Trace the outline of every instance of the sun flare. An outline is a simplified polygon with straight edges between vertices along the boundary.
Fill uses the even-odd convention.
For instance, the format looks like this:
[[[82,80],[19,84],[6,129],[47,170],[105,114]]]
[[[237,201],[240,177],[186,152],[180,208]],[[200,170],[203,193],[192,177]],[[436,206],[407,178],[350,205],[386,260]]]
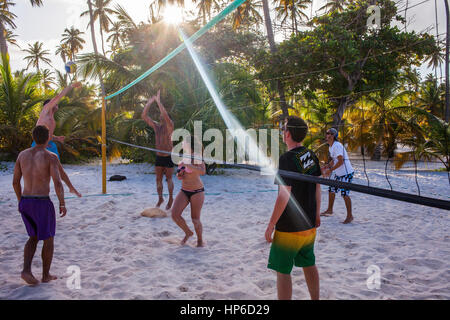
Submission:
[[[177,24],[181,23],[183,19],[183,15],[182,8],[179,7],[174,5],[169,5],[164,9],[163,13],[163,17],[165,21],[171,24]]]

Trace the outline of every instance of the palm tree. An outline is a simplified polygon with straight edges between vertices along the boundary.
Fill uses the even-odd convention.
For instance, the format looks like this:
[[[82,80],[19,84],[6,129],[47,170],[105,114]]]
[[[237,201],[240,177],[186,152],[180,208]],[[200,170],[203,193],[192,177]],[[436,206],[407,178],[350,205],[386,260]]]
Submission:
[[[93,16],[94,22],[99,20],[99,24],[100,28],[99,28],[101,36],[102,48],[103,54],[106,55],[104,47],[104,38],[103,33],[109,31],[109,27],[112,22],[108,15],[114,14],[115,12],[114,10],[108,7],[111,3],[112,0],[95,0],[93,6]],[[89,15],[90,14],[89,10],[82,12],[80,17]],[[89,21],[88,28],[90,24]]]
[[[122,6],[116,4],[114,13],[118,21],[114,23],[114,24],[118,23],[120,26],[122,43],[126,46],[133,31],[137,30],[139,28],[138,27],[129,14]],[[153,19],[157,19],[152,16],[152,21],[150,22],[155,23],[157,22],[153,20]],[[152,8],[152,6],[149,7]]]
[[[40,62],[43,62],[51,66],[51,61],[47,56],[51,53],[47,50],[43,50],[43,43],[38,41],[32,45],[28,45],[28,49],[24,49],[23,51],[29,54],[29,55],[24,58],[24,59],[28,61],[27,69],[31,66],[36,67],[36,73],[40,73]]]
[[[115,8],[115,12],[114,12],[118,20],[122,26],[125,30],[131,29],[133,30],[137,29],[137,25],[136,24],[128,13],[122,6],[116,4]]]
[[[121,24],[119,21],[112,22],[110,30],[110,34],[108,38],[107,37],[107,42],[111,42],[111,48],[112,52],[116,52],[117,50],[121,48],[124,41],[122,37],[123,37],[123,29]]]
[[[298,33],[298,19],[302,20],[304,19],[308,20],[308,15],[303,11],[308,8],[311,3],[311,0],[277,0],[274,2],[278,2],[278,6],[274,9],[277,11],[277,18],[281,20],[281,25],[285,24],[289,17],[291,20],[293,33]]]
[[[16,27],[14,20],[17,16],[10,11],[10,7],[14,6],[16,3],[9,0],[0,0],[0,52],[2,55],[8,53],[8,50],[6,37],[7,35],[6,26],[8,26],[12,29],[15,29]],[[42,0],[30,0],[31,6],[40,6],[43,4]]]
[[[405,105],[410,103],[409,102],[405,103],[404,95],[408,96],[409,91],[401,92],[396,94],[395,88],[386,88],[381,91],[367,95],[367,101],[370,105],[370,109],[367,118],[370,118],[370,130],[375,147],[372,157],[373,160],[379,160],[383,149],[388,157],[388,158],[392,158],[400,135],[406,131],[411,132],[418,129],[416,124],[412,124],[405,119],[404,114]]]
[[[443,63],[445,58],[445,53],[442,51],[446,48],[443,48],[438,42],[437,45],[436,49],[433,53],[429,55],[425,61],[426,62],[428,62],[428,68],[432,68],[436,71],[439,66]]]
[[[270,14],[270,9],[269,5],[268,0],[262,0],[264,16],[265,23],[270,50],[272,54],[277,52],[271,19]],[[276,81],[276,85],[279,96],[280,101],[279,102],[280,107],[282,111],[282,118],[285,118],[289,116],[288,106],[286,102],[285,92],[284,88],[284,84],[278,79]]]
[[[5,38],[6,42],[19,48],[21,47],[18,44],[16,39],[17,35],[14,34],[11,30],[5,29]]]
[[[198,0],[197,9],[198,9],[198,16],[202,18],[203,22],[203,24],[206,24],[206,17],[207,15],[210,20],[211,18],[211,10],[213,6],[216,10],[219,6],[217,0]],[[194,4],[195,2],[196,4],[197,0],[193,0]]]
[[[0,92],[0,145],[5,151],[16,155],[31,144],[30,132],[37,121],[38,112],[37,108],[44,99],[40,94],[38,88],[39,76],[35,74],[18,73],[16,77],[12,75],[8,55],[7,53],[3,55],[2,64],[0,64],[1,81]]]
[[[51,85],[55,84],[54,81],[55,79],[53,75],[53,72],[48,69],[45,69],[40,72],[41,82],[42,86],[43,86],[45,91],[47,92],[47,91],[51,90]]]
[[[418,107],[423,109],[438,117],[444,118],[444,108],[445,102],[443,98],[445,92],[443,87],[438,83],[437,79],[432,76],[430,73],[426,78],[426,79],[421,85],[419,90],[419,94],[416,100]]]
[[[335,12],[333,11],[341,12],[343,11],[347,3],[347,1],[345,0],[331,0],[328,2],[327,0],[327,3],[318,10],[326,10],[327,14],[329,12]]]
[[[79,29],[75,29],[73,25],[69,30],[67,27],[62,35],[62,43],[66,45],[68,49],[70,59],[73,61],[75,57],[76,54],[82,49],[83,49],[83,45],[86,41],[80,37],[85,32],[81,32]]]
[[[70,57],[70,52],[68,48],[67,44],[62,43],[56,47],[55,55],[60,55],[61,59],[63,60],[64,64],[67,62],[67,58]]]
[[[69,78],[67,73],[62,73],[58,70],[54,70],[56,71],[57,80],[57,86],[60,88],[64,88],[68,87],[69,83]]]
[[[102,193],[106,195],[106,108],[105,103],[106,105],[105,99],[106,93],[104,85],[103,80],[102,74],[100,72],[99,79],[102,97],[101,118],[101,138],[102,148],[101,146],[102,154]],[[94,15],[94,11],[92,5],[91,0],[87,0],[89,14],[89,18],[91,33],[91,38],[93,43],[94,53],[97,58],[98,56],[97,45],[95,37],[94,22],[95,18]],[[95,60],[98,61],[98,58]]]
[[[184,0],[154,0],[151,5],[155,4],[157,5],[159,9],[166,7],[168,5],[175,5],[175,4],[179,7],[184,7]]]
[[[245,2],[234,11],[232,19],[233,23],[233,28],[236,29],[242,25],[250,20],[254,23],[262,22],[263,20],[260,14],[261,5],[259,1],[252,0],[248,0]]]
[[[13,13],[10,11],[10,7],[15,5],[15,3],[10,1],[4,0],[0,1],[0,48],[1,54],[6,54],[8,51],[7,45],[5,37],[6,33],[6,26],[8,26],[12,29],[15,29],[16,27],[14,20],[17,16]]]
[[[407,108],[413,112],[412,122],[419,122],[418,130],[412,134],[403,138],[402,142],[407,145],[411,146],[413,150],[409,152],[400,153],[396,155],[396,169],[400,168],[405,162],[416,159],[422,159],[429,160],[437,158],[445,167],[448,173],[448,178],[450,183],[450,127],[448,123],[427,111],[417,107],[413,106]],[[417,116],[423,119],[418,121]]]

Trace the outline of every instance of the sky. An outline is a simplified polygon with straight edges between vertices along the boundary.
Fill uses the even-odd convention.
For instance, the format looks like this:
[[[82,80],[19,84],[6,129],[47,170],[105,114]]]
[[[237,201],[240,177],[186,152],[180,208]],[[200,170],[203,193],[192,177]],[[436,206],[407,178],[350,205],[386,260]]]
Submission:
[[[19,70],[27,67],[27,62],[23,59],[27,54],[21,50],[28,48],[28,44],[32,44],[37,41],[43,42],[45,48],[51,52],[52,67],[42,66],[44,68],[64,70],[64,66],[61,57],[53,55],[65,29],[74,26],[84,32],[85,46],[81,53],[93,52],[90,36],[90,30],[86,28],[88,24],[88,17],[80,18],[80,13],[88,9],[86,0],[44,0],[44,5],[40,7],[32,7],[28,0],[15,0],[16,4],[11,11],[18,16],[15,20],[17,27],[14,31],[20,49],[9,44],[12,70]],[[445,9],[443,0],[413,0],[409,0],[409,7],[417,5],[407,11],[408,29],[419,32],[430,26],[434,28],[429,32],[436,35],[435,22],[435,1],[437,1],[439,33],[445,35]],[[147,22],[149,15],[149,5],[154,0],[113,0],[113,4],[118,3],[127,10],[136,23],[143,21]],[[324,4],[327,0],[314,0],[313,5],[313,15]],[[404,7],[406,0],[394,0],[400,8]],[[423,66],[420,71],[424,74],[431,71]],[[97,43],[99,51],[101,48],[100,35],[98,35]],[[192,1],[184,0],[189,6]],[[271,0],[269,0],[270,6],[274,8]],[[98,34],[98,23],[95,28]],[[403,15],[404,11],[398,13]]]

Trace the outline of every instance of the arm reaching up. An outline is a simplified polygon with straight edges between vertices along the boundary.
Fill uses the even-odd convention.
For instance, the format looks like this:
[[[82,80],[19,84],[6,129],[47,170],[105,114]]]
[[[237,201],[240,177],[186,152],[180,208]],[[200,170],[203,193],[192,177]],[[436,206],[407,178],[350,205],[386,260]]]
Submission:
[[[58,95],[51,99],[48,103],[44,105],[44,110],[48,112],[52,110],[67,93],[73,88],[77,88],[81,87],[81,82],[75,82],[62,90]]]
[[[155,99],[155,97],[151,97],[147,102],[141,115],[141,118],[150,126],[151,126],[154,130],[156,125],[155,121],[148,116],[148,111],[151,105]]]
[[[167,124],[170,128],[173,128],[173,123],[168,114],[166,110],[162,104],[160,100],[160,91],[159,89],[156,97],[156,101],[158,105],[160,111]]]

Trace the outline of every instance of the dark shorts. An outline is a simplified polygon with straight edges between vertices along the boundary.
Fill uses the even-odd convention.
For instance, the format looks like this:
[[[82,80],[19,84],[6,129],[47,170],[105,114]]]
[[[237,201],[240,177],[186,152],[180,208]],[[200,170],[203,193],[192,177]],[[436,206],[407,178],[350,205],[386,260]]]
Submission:
[[[349,189],[333,187],[329,186],[329,192],[338,193],[340,190],[343,197],[345,196],[349,196],[350,191]],[[353,176],[354,173],[352,171],[352,173],[342,176],[335,176],[335,180],[345,182],[351,183]]]
[[[32,197],[22,196],[19,205],[19,212],[21,213],[27,232],[30,237],[37,237],[38,240],[45,240],[55,236],[55,229],[56,223],[55,210],[52,202],[49,197]]]
[[[158,156],[158,155],[156,156],[155,167],[157,166],[162,167],[172,168],[176,165],[172,162],[171,156]]]

